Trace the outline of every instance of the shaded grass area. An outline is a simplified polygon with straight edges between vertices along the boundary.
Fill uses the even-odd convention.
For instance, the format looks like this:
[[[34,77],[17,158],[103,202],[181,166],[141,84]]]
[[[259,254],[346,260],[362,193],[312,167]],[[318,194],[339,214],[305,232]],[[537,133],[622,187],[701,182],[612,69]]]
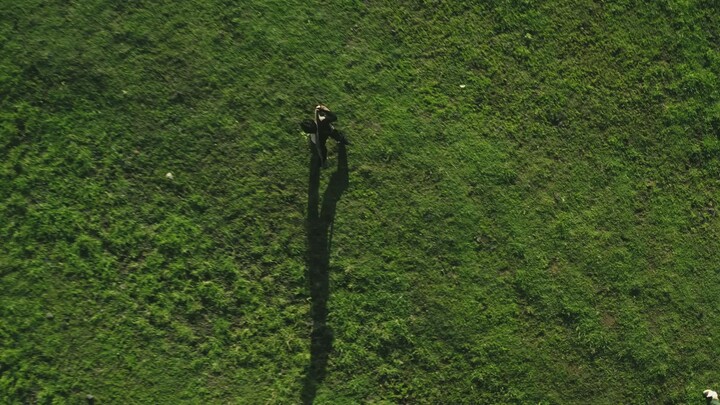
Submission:
[[[333,332],[328,323],[328,301],[330,297],[329,281],[330,271],[329,261],[334,231],[334,220],[337,213],[337,205],[342,195],[349,185],[349,175],[346,146],[342,143],[338,147],[338,162],[336,171],[332,174],[323,195],[321,205],[319,188],[321,167],[320,152],[312,154],[309,165],[308,210],[306,228],[308,246],[307,267],[307,276],[312,304],[311,313],[313,324],[310,345],[310,359],[303,384],[302,397],[303,403],[312,403],[316,395],[317,388],[323,381],[326,375],[329,355],[332,351]]]
[[[504,1],[478,5],[442,1],[301,3],[296,1],[80,2],[3,1],[0,10],[0,241],[0,398],[10,403],[79,403],[87,393],[104,402],[323,403],[497,403],[518,402],[573,403],[593,392],[598,403],[694,402],[701,390],[720,381],[713,361],[719,354],[714,316],[720,305],[711,287],[718,283],[720,136],[720,9],[710,1],[606,2],[580,1]],[[318,101],[330,105],[353,144],[346,152],[350,182],[330,220],[319,218],[319,227],[332,223],[332,245],[324,251],[326,233],[313,234],[306,140],[296,127]],[[316,208],[332,202],[319,193],[333,188],[333,169],[318,173]],[[332,344],[325,342],[322,326],[332,329]],[[331,147],[331,166],[336,164],[340,151]]]

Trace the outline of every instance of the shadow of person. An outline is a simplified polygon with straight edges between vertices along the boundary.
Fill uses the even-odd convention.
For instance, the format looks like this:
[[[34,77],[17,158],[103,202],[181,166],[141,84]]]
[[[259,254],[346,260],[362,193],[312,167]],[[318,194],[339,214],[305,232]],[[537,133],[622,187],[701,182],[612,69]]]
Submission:
[[[347,153],[345,145],[341,144],[338,147],[338,159],[337,170],[332,174],[320,205],[319,191],[320,175],[320,158],[317,153],[312,153],[309,166],[310,174],[308,192],[308,211],[306,225],[308,248],[306,259],[311,302],[312,329],[310,347],[311,352],[310,363],[306,369],[301,399],[304,404],[312,404],[315,398],[317,388],[325,377],[328,358],[331,351],[333,338],[332,331],[327,325],[329,290],[329,259],[333,230],[333,224],[339,199],[349,184],[349,174],[347,162]]]

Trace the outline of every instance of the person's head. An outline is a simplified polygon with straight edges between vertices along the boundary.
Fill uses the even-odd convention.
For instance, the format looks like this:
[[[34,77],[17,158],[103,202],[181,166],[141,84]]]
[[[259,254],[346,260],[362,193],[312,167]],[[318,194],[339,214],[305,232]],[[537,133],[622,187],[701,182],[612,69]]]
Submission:
[[[325,120],[327,116],[330,111],[330,109],[324,105],[320,104],[315,107],[315,111],[316,119],[320,121],[321,121]]]

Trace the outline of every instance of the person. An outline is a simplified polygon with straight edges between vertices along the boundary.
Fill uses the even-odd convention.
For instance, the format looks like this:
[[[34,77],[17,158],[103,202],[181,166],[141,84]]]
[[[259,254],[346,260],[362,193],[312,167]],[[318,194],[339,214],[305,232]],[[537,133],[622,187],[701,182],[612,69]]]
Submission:
[[[330,136],[340,144],[347,145],[351,145],[344,134],[334,128],[332,123],[337,121],[337,117],[327,106],[320,104],[315,107],[314,116],[314,120],[305,120],[299,125],[304,132],[310,135],[310,139],[320,159],[320,163],[322,167],[326,167],[327,155],[326,141]]]
[[[706,402],[709,404],[716,405],[720,405],[720,401],[718,398],[718,393],[712,390],[708,389],[704,391],[703,390],[703,394],[706,399]]]

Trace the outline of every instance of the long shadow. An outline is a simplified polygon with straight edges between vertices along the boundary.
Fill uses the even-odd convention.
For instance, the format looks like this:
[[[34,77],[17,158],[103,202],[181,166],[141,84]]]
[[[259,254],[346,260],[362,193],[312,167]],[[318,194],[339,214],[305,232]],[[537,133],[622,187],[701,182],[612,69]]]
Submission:
[[[338,161],[337,170],[332,174],[320,205],[319,191],[320,177],[320,160],[316,153],[312,153],[310,161],[310,173],[308,193],[308,211],[306,225],[308,249],[306,258],[311,301],[312,330],[311,335],[311,359],[306,371],[301,398],[304,404],[312,404],[316,396],[317,388],[325,377],[328,358],[332,349],[333,334],[327,323],[328,310],[327,303],[329,296],[329,258],[333,229],[333,223],[336,213],[337,203],[349,184],[349,175],[347,161],[347,153],[345,145],[338,145]]]

